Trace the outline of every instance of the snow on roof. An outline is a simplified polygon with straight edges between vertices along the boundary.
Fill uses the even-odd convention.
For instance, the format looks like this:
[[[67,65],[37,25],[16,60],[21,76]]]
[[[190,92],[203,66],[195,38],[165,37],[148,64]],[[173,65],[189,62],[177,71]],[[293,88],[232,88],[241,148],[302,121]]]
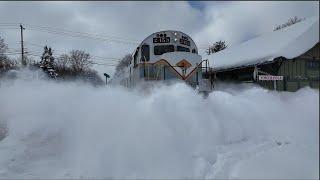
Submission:
[[[319,16],[315,17],[312,17],[300,22],[285,28],[265,34],[256,38],[247,41],[237,46],[233,46],[222,51],[215,53],[211,55],[207,55],[203,56],[203,59],[208,59],[211,67],[216,70],[220,70],[224,69],[263,63],[268,61],[272,61],[276,58],[282,56],[288,59],[291,59],[300,55],[304,53],[310,49],[319,42]]]

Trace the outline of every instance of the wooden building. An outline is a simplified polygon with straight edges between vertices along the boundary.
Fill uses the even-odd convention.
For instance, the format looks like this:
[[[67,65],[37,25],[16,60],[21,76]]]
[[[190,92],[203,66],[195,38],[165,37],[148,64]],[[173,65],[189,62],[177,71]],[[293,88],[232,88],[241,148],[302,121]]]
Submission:
[[[269,89],[273,89],[283,91],[295,91],[306,86],[319,89],[319,70],[320,56],[319,33],[319,17],[314,17],[280,30],[268,33],[243,43],[238,46],[234,46],[220,52],[207,56],[213,71],[216,84],[220,81],[238,83],[256,83]]]

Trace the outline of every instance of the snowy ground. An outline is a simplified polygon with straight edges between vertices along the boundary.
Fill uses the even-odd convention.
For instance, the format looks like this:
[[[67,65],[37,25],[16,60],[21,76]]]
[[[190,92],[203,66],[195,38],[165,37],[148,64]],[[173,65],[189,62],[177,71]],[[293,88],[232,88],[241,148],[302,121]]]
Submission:
[[[208,178],[227,179],[239,178],[243,179],[254,178],[270,179],[289,178],[303,179],[310,178],[319,179],[319,92],[308,87],[294,93],[268,91],[258,87],[244,85],[240,86],[232,85],[219,86],[206,100],[182,83],[156,87],[150,95],[117,87],[93,87],[79,83],[57,83],[37,79],[37,74],[30,73],[19,80],[0,80],[0,121],[6,122],[10,134],[0,142],[0,178],[152,178]]]

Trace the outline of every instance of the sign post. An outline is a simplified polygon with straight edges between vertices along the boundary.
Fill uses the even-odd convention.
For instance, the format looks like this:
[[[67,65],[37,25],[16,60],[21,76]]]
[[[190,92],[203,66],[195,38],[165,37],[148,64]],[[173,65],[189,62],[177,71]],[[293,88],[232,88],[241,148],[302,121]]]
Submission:
[[[277,88],[276,80],[277,81],[281,81],[283,80],[283,76],[279,76],[267,75],[259,75],[258,77],[259,81],[272,81],[274,82],[273,86],[274,84],[274,90],[278,89]]]

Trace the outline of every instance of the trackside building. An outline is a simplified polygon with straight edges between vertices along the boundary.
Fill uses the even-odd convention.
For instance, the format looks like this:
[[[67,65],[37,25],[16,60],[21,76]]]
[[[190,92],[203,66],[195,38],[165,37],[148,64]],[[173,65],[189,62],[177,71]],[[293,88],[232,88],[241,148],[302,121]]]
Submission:
[[[216,81],[243,82],[257,83],[264,87],[282,91],[295,91],[305,86],[309,86],[312,88],[319,88],[319,65],[320,61],[319,28],[319,17],[312,17],[303,21],[285,28],[265,34],[245,42],[239,45],[233,46],[222,51],[209,55],[203,57],[203,59],[208,59],[210,65],[213,70],[213,75]]]

